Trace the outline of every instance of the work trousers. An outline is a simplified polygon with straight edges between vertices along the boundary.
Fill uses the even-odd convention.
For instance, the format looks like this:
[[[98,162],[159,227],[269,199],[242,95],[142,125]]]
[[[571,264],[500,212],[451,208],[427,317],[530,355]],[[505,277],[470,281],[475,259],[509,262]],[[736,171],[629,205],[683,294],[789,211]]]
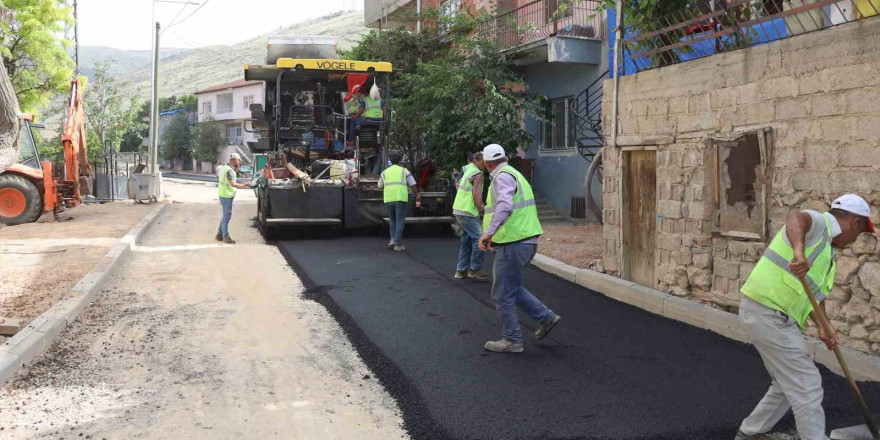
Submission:
[[[387,204],[389,215],[389,219],[390,237],[393,241],[395,245],[400,245],[404,228],[407,208],[409,203],[405,202],[392,202]]]
[[[222,209],[222,216],[220,224],[218,230],[218,234],[225,238],[229,237],[228,226],[230,220],[232,216],[232,210],[234,198],[219,197],[220,202]]]
[[[747,435],[763,434],[769,432],[791,408],[795,418],[798,434],[802,440],[828,440],[825,430],[825,415],[822,407],[823,393],[820,373],[810,356],[807,341],[794,319],[782,313],[769,308],[745,296],[740,305],[739,320],[751,341],[757,349],[772,380],[770,388],[749,417],[742,422],[740,430]]]
[[[498,246],[494,260],[492,294],[493,302],[502,319],[502,335],[504,339],[516,343],[522,343],[523,337],[520,327],[517,306],[533,319],[543,324],[553,318],[555,314],[523,286],[523,275],[526,268],[537,252],[537,244],[531,243],[512,243]]]
[[[484,252],[478,249],[478,243],[479,239],[482,235],[482,229],[479,218],[470,216],[460,215],[455,215],[457,221],[461,229],[461,239],[457,265],[457,271],[461,272],[466,270],[477,271],[482,269],[484,257]]]

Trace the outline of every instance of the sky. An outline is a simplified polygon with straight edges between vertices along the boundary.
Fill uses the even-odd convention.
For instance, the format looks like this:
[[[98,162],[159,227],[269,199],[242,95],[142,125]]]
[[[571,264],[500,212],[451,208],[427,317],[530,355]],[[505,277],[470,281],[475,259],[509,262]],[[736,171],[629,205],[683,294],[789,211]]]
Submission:
[[[315,18],[345,9],[363,10],[363,0],[190,0],[202,4],[200,9],[184,21],[180,21],[195,11],[200,6],[177,3],[165,3],[155,2],[155,18],[164,28],[177,18],[179,24],[174,25],[162,34],[161,46],[168,48],[195,48],[209,45],[232,44],[269,32],[280,27]],[[153,0],[78,0],[80,45],[105,46],[128,50],[147,50],[151,48],[152,36],[151,16],[154,4]],[[180,3],[187,0],[172,0]]]

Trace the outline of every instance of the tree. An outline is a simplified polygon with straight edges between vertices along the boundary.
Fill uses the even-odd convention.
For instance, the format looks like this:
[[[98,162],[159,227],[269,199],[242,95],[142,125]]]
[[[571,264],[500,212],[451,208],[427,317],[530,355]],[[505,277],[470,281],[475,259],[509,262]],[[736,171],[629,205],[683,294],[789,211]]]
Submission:
[[[65,93],[73,76],[74,63],[67,51],[70,41],[62,37],[64,26],[73,24],[72,11],[65,5],[63,0],[0,0],[0,8],[11,12],[12,19],[0,20],[0,56],[18,96],[22,112],[34,113],[46,106],[54,95]]]
[[[414,162],[425,154],[443,169],[451,170],[460,166],[466,153],[476,151],[490,143],[499,143],[512,152],[517,148],[528,149],[533,137],[521,126],[522,116],[528,115],[543,119],[542,98],[528,92],[520,76],[513,71],[490,37],[479,32],[479,24],[489,17],[484,14],[479,17],[462,14],[450,19],[431,9],[423,13],[423,32],[415,36],[402,30],[369,33],[345,56],[372,61],[389,61],[405,68],[405,72],[395,73],[391,96],[387,97],[392,113],[391,148],[403,152]]]
[[[18,159],[20,123],[19,114],[19,104],[11,83],[4,67],[0,64],[0,171],[4,170]]]
[[[187,153],[192,152],[192,135],[186,112],[183,112],[171,118],[164,130],[161,136],[162,144],[162,153],[164,158],[173,162],[176,159],[183,159]]]
[[[200,161],[204,161],[214,163],[216,160],[223,133],[221,125],[209,115],[206,120],[195,125],[192,129],[192,140],[193,154],[194,158]]]
[[[95,63],[93,80],[84,95],[89,130],[97,135],[97,139],[107,141],[114,146],[120,146],[124,138],[144,132],[146,125],[139,116],[139,111],[142,106],[138,97],[138,93],[133,93],[130,97],[126,98],[116,80],[108,74],[113,61],[99,62]],[[94,147],[103,152],[104,146],[100,143]]]

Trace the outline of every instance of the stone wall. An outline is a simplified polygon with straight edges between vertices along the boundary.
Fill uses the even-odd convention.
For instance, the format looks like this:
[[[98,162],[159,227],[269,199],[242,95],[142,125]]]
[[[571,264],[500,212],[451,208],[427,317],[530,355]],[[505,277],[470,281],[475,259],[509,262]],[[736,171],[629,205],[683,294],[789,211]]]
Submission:
[[[872,218],[877,222],[880,203],[880,74],[880,18],[872,18],[764,45],[652,70],[620,78],[619,146],[651,146],[657,148],[657,212],[656,287],[666,292],[735,312],[741,297],[739,290],[766,246],[765,241],[732,239],[719,234],[716,226],[714,149],[706,139],[770,127],[770,150],[767,205],[770,237],[778,231],[789,211],[806,209],[827,210],[832,199],[845,192],[856,192],[872,203]],[[838,253],[838,271],[835,288],[827,303],[827,310],[847,346],[880,355],[880,248],[875,237],[863,235],[854,246]],[[604,148],[604,267],[609,274],[620,273],[620,227],[627,214],[620,211],[620,171],[621,149]],[[611,80],[605,83],[603,110],[606,130],[611,127]]]

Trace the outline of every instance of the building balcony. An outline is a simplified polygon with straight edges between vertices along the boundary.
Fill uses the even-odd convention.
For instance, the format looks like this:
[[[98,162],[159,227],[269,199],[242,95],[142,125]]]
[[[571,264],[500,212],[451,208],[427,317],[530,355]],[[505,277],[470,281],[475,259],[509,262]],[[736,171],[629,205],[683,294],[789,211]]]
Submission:
[[[484,23],[478,32],[484,37],[494,41],[499,50],[511,53],[515,65],[526,65],[545,62],[600,64],[602,42],[606,33],[605,13],[599,7],[601,2],[595,1],[551,0],[538,0],[496,16]]]

